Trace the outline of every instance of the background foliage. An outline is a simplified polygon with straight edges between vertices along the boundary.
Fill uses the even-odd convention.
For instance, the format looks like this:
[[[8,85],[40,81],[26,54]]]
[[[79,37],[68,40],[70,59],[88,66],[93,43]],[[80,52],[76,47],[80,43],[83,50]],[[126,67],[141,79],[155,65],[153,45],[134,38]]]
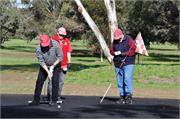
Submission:
[[[68,0],[22,0],[23,8],[21,8],[16,4],[16,0],[1,0],[0,3],[1,7],[0,20],[0,31],[1,45],[10,38],[21,38],[30,41],[38,36],[38,34],[45,33],[51,36],[55,33],[58,27],[63,26],[67,28],[68,34],[70,38],[77,39],[86,39],[89,47],[95,54],[99,54],[100,48],[98,41],[84,19],[81,14],[77,11],[77,7],[74,1]],[[116,1],[116,9],[117,13],[118,25],[126,34],[130,34],[134,39],[139,32],[141,32],[144,39],[146,45],[150,47],[150,42],[161,43],[165,43],[167,42],[179,45],[179,10],[180,2],[178,1],[167,0],[145,1]],[[82,0],[83,4],[92,18],[95,22],[104,36],[105,39],[108,45],[109,43],[109,37],[108,20],[105,6],[103,0]]]

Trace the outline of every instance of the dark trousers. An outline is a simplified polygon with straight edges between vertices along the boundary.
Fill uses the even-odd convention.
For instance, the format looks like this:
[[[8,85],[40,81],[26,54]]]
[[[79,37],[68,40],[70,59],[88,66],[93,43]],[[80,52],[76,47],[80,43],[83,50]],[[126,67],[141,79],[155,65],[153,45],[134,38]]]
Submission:
[[[40,99],[41,94],[43,86],[44,83],[48,75],[46,71],[40,66],[38,77],[36,83],[34,95],[34,100],[35,100],[39,101]],[[58,99],[59,82],[59,73],[60,69],[59,66],[56,66],[54,69],[52,80],[52,101],[57,101]]]

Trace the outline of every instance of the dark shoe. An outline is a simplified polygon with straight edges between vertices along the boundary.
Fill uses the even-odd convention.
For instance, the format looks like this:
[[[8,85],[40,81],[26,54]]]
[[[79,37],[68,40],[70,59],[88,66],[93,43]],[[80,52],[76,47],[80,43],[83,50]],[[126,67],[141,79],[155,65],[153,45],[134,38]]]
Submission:
[[[31,101],[33,102],[29,102],[29,106],[38,106],[39,105],[39,101],[35,100]]]
[[[42,98],[44,102],[46,102],[50,101],[50,96],[48,95],[46,96],[45,96]]]
[[[125,101],[124,96],[120,96],[119,100],[115,102],[118,104],[125,104]]]
[[[132,96],[127,96],[129,95],[125,96],[125,104],[132,104]]]

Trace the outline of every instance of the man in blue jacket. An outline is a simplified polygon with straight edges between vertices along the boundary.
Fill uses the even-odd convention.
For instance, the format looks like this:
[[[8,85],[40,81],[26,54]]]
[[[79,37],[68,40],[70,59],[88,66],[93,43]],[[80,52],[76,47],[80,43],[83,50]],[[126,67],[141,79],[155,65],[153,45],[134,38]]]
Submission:
[[[136,46],[134,41],[130,36],[126,35],[124,35],[122,31],[119,28],[115,30],[114,35],[114,40],[111,47],[110,52],[114,57],[113,58],[115,69],[118,86],[119,91],[120,95],[120,100],[117,102],[120,103],[132,104],[132,96],[133,92],[132,85],[132,79],[134,67],[135,59],[135,52]]]

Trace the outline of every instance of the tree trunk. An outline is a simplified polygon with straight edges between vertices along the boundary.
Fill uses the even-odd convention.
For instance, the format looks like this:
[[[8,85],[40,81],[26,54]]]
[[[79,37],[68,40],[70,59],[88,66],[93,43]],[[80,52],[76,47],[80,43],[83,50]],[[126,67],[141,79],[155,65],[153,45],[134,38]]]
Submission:
[[[103,51],[101,47],[100,52],[101,63],[102,61],[103,63]]]
[[[89,26],[92,30],[97,38],[104,53],[110,63],[111,63],[112,59],[112,57],[109,51],[109,49],[105,41],[103,36],[98,28],[92,19],[89,15],[88,13],[82,4],[80,0],[75,0],[76,3],[78,7],[79,12],[82,14]]]
[[[112,42],[113,42],[114,36],[113,34],[115,30],[118,26],[117,22],[116,9],[115,4],[115,0],[104,0],[105,5],[107,10],[108,18],[109,25],[110,35],[110,42],[109,47]]]

